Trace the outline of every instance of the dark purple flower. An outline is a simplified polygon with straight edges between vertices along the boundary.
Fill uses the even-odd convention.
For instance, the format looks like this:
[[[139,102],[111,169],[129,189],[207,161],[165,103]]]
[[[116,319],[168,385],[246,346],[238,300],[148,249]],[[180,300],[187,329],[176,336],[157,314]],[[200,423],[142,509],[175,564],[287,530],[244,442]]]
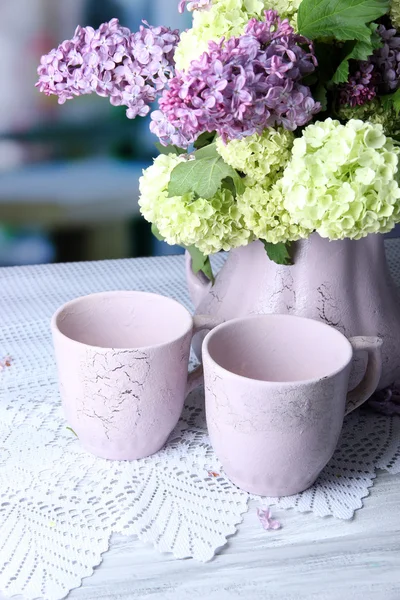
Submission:
[[[352,61],[352,72],[348,82],[339,88],[339,98],[340,104],[353,107],[358,105],[362,105],[370,101],[378,94],[386,94],[396,91],[400,86],[400,34],[393,28],[388,29],[383,25],[379,25],[377,32],[381,37],[383,42],[383,46],[375,51],[367,61]]]
[[[192,61],[188,69],[172,78],[159,101],[160,110],[153,114],[152,131],[157,134],[163,144],[176,143],[179,137],[180,145],[186,147],[205,131],[215,131],[225,140],[242,138],[256,132],[260,133],[268,126],[281,125],[291,130],[307,123],[320,108],[320,104],[314,101],[309,88],[301,84],[302,77],[312,72],[317,64],[311,42],[300,35],[296,35],[287,20],[281,22],[275,10],[265,11],[265,21],[250,20],[243,36],[209,43],[208,50],[198,60]]]
[[[377,31],[381,37],[384,43],[383,47],[376,50],[370,60],[374,66],[376,74],[376,82],[379,93],[392,93],[400,87],[400,34],[393,28],[387,29],[384,25],[380,25]]]
[[[39,79],[37,85],[41,91],[48,95],[57,95],[60,103],[77,96],[94,93],[110,98],[110,102],[115,106],[122,105],[127,107],[127,116],[131,118],[147,115],[150,109],[149,105],[159,96],[174,73],[174,51],[179,39],[179,33],[164,27],[152,27],[145,23],[136,34],[121,26],[116,18],[107,23],[103,23],[96,31],[90,27],[78,27],[72,40],[68,40],[42,58],[38,69]]]
[[[365,61],[357,63],[358,70],[350,77],[347,83],[340,87],[340,92],[339,99],[341,104],[353,107],[358,105],[362,105],[371,100],[376,96],[376,86],[374,82],[374,65]]]

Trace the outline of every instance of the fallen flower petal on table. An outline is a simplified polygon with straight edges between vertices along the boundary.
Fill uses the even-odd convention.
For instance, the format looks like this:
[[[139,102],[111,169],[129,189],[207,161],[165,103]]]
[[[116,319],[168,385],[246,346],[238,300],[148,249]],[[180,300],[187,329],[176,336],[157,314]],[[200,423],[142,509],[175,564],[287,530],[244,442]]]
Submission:
[[[209,470],[208,473],[209,476],[215,478],[220,477],[220,474],[216,472]]]
[[[3,371],[6,367],[10,367],[12,363],[12,358],[8,355],[1,359],[0,362],[0,372]]]
[[[277,530],[281,528],[281,524],[276,520],[272,518],[271,510],[269,508],[263,509],[257,508],[257,514],[259,519],[262,525],[265,530]]]

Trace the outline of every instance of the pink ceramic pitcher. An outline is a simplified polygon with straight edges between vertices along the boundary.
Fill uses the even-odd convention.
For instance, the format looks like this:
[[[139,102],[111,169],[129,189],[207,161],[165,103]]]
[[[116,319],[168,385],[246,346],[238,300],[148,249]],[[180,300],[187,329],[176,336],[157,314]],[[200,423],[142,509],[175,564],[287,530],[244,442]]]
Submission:
[[[398,293],[390,275],[386,261],[383,237],[379,235],[371,235],[358,241],[348,240],[330,242],[314,233],[310,238],[293,244],[294,265],[290,266],[280,266],[270,261],[261,242],[257,241],[247,246],[231,251],[213,286],[203,274],[193,275],[190,258],[187,256],[187,275],[189,290],[197,313],[212,315],[223,320],[254,314],[278,313],[295,315],[319,320],[336,328],[348,338],[356,336],[378,336],[383,339],[383,369],[378,390],[387,387],[400,377],[400,305]],[[366,354],[361,352],[354,357],[350,387],[354,387],[360,381],[366,365]],[[195,354],[200,355],[200,339],[198,335],[194,342]]]

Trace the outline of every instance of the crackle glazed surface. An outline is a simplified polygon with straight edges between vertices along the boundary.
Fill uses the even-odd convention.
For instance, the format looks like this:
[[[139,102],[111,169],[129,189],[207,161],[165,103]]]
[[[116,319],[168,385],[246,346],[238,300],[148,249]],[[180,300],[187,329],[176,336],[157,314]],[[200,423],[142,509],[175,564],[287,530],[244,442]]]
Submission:
[[[295,263],[291,266],[281,266],[269,261],[262,244],[258,241],[230,252],[226,263],[219,273],[213,286],[204,278],[193,275],[187,258],[187,276],[190,293],[198,314],[209,314],[224,320],[254,314],[278,313],[296,315],[319,320],[336,328],[347,337],[360,336],[377,336],[383,339],[382,355],[383,359],[383,369],[379,389],[386,387],[400,377],[400,304],[398,294],[388,270],[382,235],[374,235],[355,241],[347,239],[331,242],[314,233],[308,240],[302,240],[293,244]],[[353,388],[360,380],[365,370],[366,358],[363,353],[357,353],[354,358],[350,384]],[[196,336],[194,347],[197,355],[200,354],[200,336]]]
[[[139,292],[108,292],[74,300],[58,311],[52,321],[53,337],[57,359],[60,389],[64,410],[69,424],[76,433],[85,449],[103,458],[129,460],[151,455],[162,447],[178,421],[183,407],[187,386],[187,374],[192,332],[192,320],[185,308],[171,299]]]
[[[266,315],[229,321],[208,334],[203,344],[207,424],[212,445],[228,477],[241,488],[252,493],[270,496],[283,496],[296,494],[311,486],[334,453],[343,424],[353,349],[347,339],[335,330],[315,321],[281,315]],[[373,386],[379,380],[378,370]]]

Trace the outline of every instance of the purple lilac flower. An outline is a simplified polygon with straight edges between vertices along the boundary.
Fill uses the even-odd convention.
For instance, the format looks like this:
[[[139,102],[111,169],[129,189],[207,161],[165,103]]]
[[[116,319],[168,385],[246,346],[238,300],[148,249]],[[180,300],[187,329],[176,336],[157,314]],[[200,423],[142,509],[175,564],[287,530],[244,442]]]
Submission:
[[[189,11],[200,10],[204,8],[206,8],[211,5],[212,0],[180,0],[179,4],[178,9],[180,13],[183,13],[187,5],[188,12]]]
[[[208,50],[198,60],[192,61],[187,71],[177,73],[170,81],[159,102],[160,109],[152,114],[151,131],[157,135],[163,144],[173,143],[186,147],[205,131],[216,131],[225,140],[237,139],[262,131],[269,126],[282,125],[289,130],[294,130],[299,126],[306,124],[321,107],[312,97],[309,88],[301,84],[302,77],[313,72],[317,64],[312,45],[308,39],[296,34],[287,20],[281,21],[276,11],[270,10],[265,12],[265,21],[253,19],[248,23],[244,35],[225,41],[223,37],[219,43],[209,42]]]
[[[127,107],[127,117],[145,116],[150,110],[149,106],[163,91],[168,81],[174,74],[174,52],[179,39],[179,33],[164,27],[141,26],[139,32],[133,33],[127,28],[120,26],[116,18],[96,29],[78,27],[72,40],[67,40],[47,55],[43,56],[38,70],[39,78],[37,85],[40,91],[48,95],[58,95],[60,105],[73,97],[93,93],[110,98],[110,102],[115,106],[122,105]]]
[[[376,91],[374,65],[367,61],[357,62],[357,69],[354,74],[350,77],[348,82],[340,87],[339,98],[340,104],[354,107],[358,105],[362,105],[372,100],[376,95]]]
[[[387,29],[384,25],[379,25],[377,31],[381,37],[383,42],[383,47],[375,50],[372,56],[367,61],[357,62],[353,61],[353,72],[350,77],[348,82],[340,87],[339,94],[339,100],[341,104],[353,107],[358,105],[362,105],[370,101],[378,94],[385,94],[393,92],[400,87],[400,35],[395,29],[391,28]]]
[[[400,87],[400,34],[393,28],[387,29],[384,25],[380,25],[377,30],[384,43],[383,47],[376,50],[370,60],[374,66],[377,76],[377,85],[380,93],[392,93]]]

